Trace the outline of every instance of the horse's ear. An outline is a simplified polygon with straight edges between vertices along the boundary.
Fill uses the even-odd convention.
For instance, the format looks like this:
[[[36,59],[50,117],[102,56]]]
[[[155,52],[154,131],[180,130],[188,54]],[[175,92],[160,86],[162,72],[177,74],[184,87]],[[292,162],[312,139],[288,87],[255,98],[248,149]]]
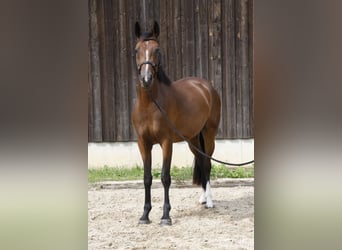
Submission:
[[[152,32],[155,37],[158,38],[160,32],[159,25],[157,21],[154,21],[153,30],[153,32]]]
[[[138,39],[141,35],[141,30],[139,22],[136,22],[135,25],[135,34]]]

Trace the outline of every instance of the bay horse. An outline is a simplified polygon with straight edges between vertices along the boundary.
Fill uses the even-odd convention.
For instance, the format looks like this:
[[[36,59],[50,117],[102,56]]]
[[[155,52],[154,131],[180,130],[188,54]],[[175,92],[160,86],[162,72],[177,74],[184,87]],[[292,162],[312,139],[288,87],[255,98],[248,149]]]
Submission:
[[[221,102],[218,93],[208,81],[195,77],[190,77],[171,82],[163,70],[161,63],[161,55],[158,41],[159,31],[159,24],[155,21],[151,31],[142,32],[139,23],[135,23],[135,34],[137,38],[135,53],[138,74],[137,85],[137,98],[132,115],[132,120],[137,136],[138,147],[143,161],[144,171],[145,204],[143,214],[139,220],[140,224],[150,224],[149,215],[151,208],[151,187],[152,183],[151,164],[151,151],[154,144],[160,144],[163,156],[161,179],[164,189],[164,197],[163,214],[160,223],[162,225],[171,225],[172,221],[169,214],[171,208],[169,198],[169,189],[171,182],[170,169],[173,143],[182,141],[181,137],[176,134],[157,106],[154,101],[162,108],[169,120],[177,130],[195,146],[211,156],[214,150],[215,144],[214,140],[218,130],[221,111]],[[189,143],[190,149],[194,155],[193,183],[202,186],[204,192],[198,200],[209,208],[213,207],[213,203],[210,188],[211,160],[199,154]]]

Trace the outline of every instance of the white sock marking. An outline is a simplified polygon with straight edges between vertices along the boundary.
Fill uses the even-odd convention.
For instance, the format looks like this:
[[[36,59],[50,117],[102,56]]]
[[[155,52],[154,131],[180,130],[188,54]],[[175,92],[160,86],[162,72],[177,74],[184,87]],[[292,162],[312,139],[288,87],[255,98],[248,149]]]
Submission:
[[[206,203],[206,201],[205,192],[203,192],[200,197],[199,199],[199,203],[201,204]]]
[[[205,193],[207,201],[206,203],[206,207],[208,208],[212,208],[214,206],[213,204],[211,190],[209,181],[207,181],[206,187],[206,191]]]
[[[199,203],[204,204],[202,203],[206,203],[206,207],[209,208],[210,208],[214,207],[214,203],[213,205],[211,190],[210,183],[209,180],[206,185],[206,189],[201,195],[199,199]]]

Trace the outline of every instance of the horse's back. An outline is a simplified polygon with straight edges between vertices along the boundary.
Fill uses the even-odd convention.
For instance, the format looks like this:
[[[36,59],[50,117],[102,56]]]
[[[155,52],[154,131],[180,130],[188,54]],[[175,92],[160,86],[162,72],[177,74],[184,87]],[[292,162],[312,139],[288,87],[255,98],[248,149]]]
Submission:
[[[172,83],[174,87],[176,92],[183,96],[186,96],[188,100],[190,100],[194,102],[196,102],[196,100],[204,100],[208,106],[209,110],[210,109],[219,102],[220,105],[219,95],[210,82],[202,78],[196,77],[186,77],[188,78],[183,78]]]
[[[204,92],[205,94],[206,92],[209,107],[210,109],[208,120],[210,120],[210,122],[214,127],[218,127],[220,119],[221,111],[221,101],[218,93],[210,82],[205,79],[197,77],[187,77],[189,78],[184,78],[179,80],[175,82],[177,85],[187,84],[198,90],[200,89],[202,92],[202,97]]]
[[[205,79],[197,77],[186,77],[173,82],[172,84],[178,87],[189,86],[189,87],[192,86],[192,87],[195,86],[200,85],[204,86],[209,89],[207,90],[212,90],[213,88],[213,87],[210,83],[210,82]]]
[[[196,130],[193,135],[198,134],[201,129],[209,122],[212,126],[217,127],[220,119],[220,99],[218,93],[210,83],[204,79],[196,77],[187,77],[174,82],[170,85],[171,89],[166,95],[172,103],[173,111],[173,116],[176,127],[183,127],[185,135],[191,135],[190,130]]]

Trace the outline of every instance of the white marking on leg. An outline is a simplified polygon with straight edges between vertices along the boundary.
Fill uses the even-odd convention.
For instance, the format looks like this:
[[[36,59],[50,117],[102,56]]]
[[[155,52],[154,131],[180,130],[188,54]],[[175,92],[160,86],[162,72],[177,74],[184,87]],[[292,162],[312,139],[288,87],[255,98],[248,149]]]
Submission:
[[[199,199],[199,203],[201,204],[206,203],[205,191],[204,190]]]
[[[207,202],[206,203],[206,207],[208,208],[212,208],[214,205],[213,204],[211,190],[210,186],[210,182],[208,180],[206,186],[206,190],[205,194]]]

